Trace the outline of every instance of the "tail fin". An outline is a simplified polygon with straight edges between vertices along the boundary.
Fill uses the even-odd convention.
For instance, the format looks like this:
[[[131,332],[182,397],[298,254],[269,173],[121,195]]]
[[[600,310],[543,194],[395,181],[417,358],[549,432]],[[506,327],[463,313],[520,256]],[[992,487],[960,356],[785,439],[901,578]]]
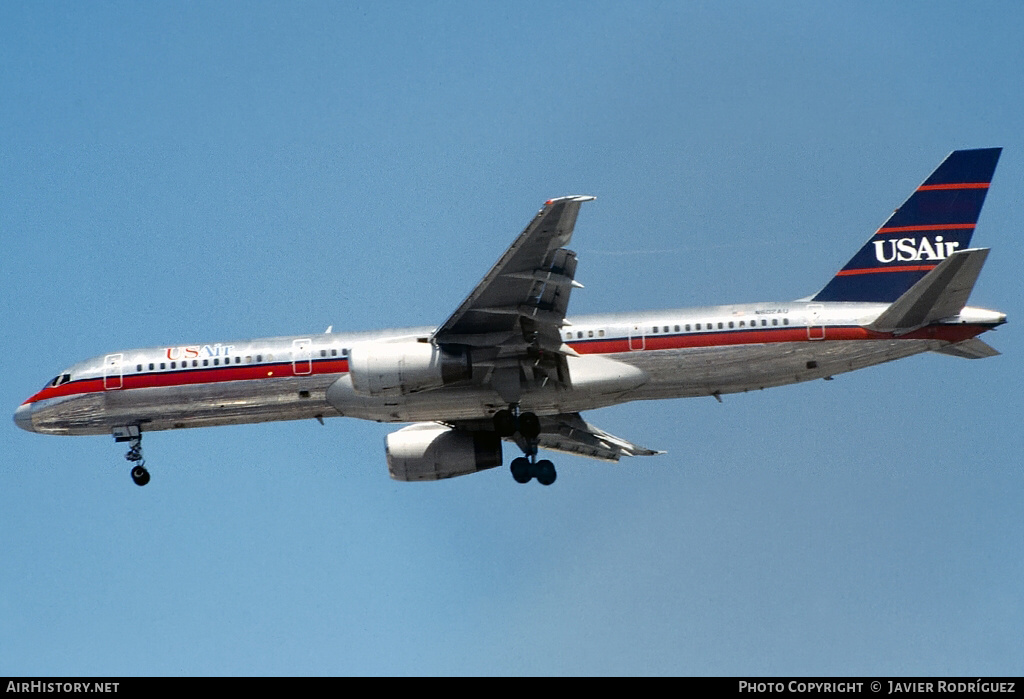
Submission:
[[[1002,148],[953,151],[892,215],[861,249],[812,300],[820,301],[893,302],[955,250],[968,248]]]

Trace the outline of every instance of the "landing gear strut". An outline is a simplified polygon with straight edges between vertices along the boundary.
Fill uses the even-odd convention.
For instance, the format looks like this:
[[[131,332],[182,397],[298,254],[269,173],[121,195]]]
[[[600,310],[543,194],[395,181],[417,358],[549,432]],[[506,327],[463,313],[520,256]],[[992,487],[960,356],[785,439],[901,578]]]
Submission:
[[[537,460],[538,438],[541,431],[540,421],[536,414],[531,412],[520,413],[517,405],[512,405],[510,409],[498,411],[493,418],[495,430],[499,437],[515,437],[516,442],[524,452],[525,456],[514,458],[510,465],[510,470],[515,481],[524,485],[534,478],[544,486],[553,484],[557,477],[554,464],[548,459]]]
[[[114,428],[113,433],[116,442],[128,442],[129,448],[124,458],[133,464],[130,473],[133,482],[139,486],[145,486],[150,480],[150,475],[145,466],[145,460],[142,454],[141,433],[137,426]]]

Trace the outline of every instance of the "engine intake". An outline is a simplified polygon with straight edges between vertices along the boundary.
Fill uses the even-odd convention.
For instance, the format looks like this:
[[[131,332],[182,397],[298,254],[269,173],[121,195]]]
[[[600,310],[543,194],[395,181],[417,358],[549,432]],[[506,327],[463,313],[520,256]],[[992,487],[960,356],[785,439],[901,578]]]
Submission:
[[[386,439],[386,454],[389,473],[393,479],[401,481],[433,481],[477,472],[502,465],[502,450],[500,438],[493,432],[474,432],[449,428],[435,423],[417,423],[388,435]]]
[[[429,342],[403,341],[390,342],[365,343],[354,346],[350,352],[349,367],[353,388],[357,393],[372,396],[387,396],[404,395],[437,388],[469,379],[472,374],[468,348],[442,347]]]

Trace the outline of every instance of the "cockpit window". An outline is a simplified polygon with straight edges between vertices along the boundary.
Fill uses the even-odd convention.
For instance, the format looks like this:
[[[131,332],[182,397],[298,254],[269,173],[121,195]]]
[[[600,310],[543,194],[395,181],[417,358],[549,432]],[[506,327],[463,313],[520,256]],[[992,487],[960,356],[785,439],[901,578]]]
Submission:
[[[46,386],[54,387],[70,382],[70,373],[65,373],[54,377]]]

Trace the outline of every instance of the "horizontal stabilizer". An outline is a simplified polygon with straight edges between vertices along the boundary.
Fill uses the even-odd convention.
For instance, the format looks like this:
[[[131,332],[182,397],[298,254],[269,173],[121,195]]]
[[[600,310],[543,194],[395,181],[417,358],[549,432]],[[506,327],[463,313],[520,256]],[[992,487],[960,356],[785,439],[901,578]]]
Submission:
[[[954,252],[930,271],[894,302],[868,327],[874,331],[905,333],[941,319],[956,316],[966,304],[988,254],[989,249],[969,249]]]
[[[962,342],[950,345],[934,351],[940,353],[967,359],[978,359],[998,356],[1000,352],[983,341],[976,338],[973,338]]]

